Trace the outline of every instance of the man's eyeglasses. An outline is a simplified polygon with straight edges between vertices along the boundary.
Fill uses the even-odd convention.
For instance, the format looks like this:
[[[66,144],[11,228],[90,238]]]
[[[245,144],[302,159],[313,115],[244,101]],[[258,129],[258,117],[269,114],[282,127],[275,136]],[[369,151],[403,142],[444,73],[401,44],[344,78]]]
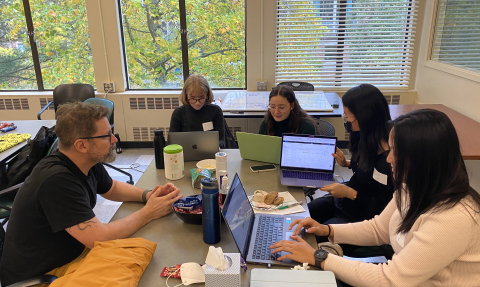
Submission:
[[[108,138],[106,137],[110,138],[110,143],[111,141],[111,137],[113,133],[113,129],[114,125],[113,123],[111,126],[111,129],[108,134],[99,136],[94,136],[90,137],[80,138],[81,139],[87,139],[104,138]]]
[[[288,107],[283,105],[279,106],[269,105],[268,108],[270,110],[274,110],[279,109],[277,110],[283,111]]]
[[[201,98],[187,98],[187,99],[190,104],[195,104],[197,101],[202,104],[205,103],[206,99],[205,97]]]
[[[348,117],[352,117],[354,115],[346,115],[344,112],[341,116],[345,124],[346,122],[347,124],[347,121]]]

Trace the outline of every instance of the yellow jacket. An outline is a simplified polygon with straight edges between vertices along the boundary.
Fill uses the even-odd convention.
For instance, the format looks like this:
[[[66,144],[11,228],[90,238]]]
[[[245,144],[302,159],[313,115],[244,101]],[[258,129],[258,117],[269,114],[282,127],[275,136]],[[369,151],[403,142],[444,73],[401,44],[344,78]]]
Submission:
[[[126,287],[137,286],[138,282],[149,263],[155,251],[157,244],[142,238],[129,238],[127,239],[115,240],[103,242],[95,242],[94,247],[84,259],[77,263],[71,265],[66,272],[66,274],[53,282],[49,287],[58,287],[62,286],[77,287],[113,286]]]

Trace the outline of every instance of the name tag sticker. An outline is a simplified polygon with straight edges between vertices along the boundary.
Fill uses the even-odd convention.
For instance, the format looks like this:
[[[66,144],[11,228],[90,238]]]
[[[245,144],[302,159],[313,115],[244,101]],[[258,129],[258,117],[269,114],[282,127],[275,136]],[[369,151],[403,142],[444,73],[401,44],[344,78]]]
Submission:
[[[214,127],[212,122],[210,121],[211,122],[207,122],[202,124],[203,126],[203,130],[206,131],[213,130]]]
[[[383,174],[379,172],[374,168],[373,175],[373,179],[374,179],[378,182],[384,185],[387,185],[387,180],[388,178],[386,174]]]
[[[396,241],[397,239],[398,244],[403,248],[405,244],[405,239],[406,233],[398,233],[397,236]]]

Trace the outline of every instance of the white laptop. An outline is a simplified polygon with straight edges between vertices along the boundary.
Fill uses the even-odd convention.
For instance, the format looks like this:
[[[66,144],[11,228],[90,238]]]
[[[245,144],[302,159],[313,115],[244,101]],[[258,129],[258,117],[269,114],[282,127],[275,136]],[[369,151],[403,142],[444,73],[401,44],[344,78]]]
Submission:
[[[288,186],[316,187],[318,188],[335,182],[334,173],[335,162],[332,153],[335,153],[337,138],[317,135],[287,134],[283,134],[282,139],[281,155],[280,166],[281,184]]]
[[[194,131],[190,132],[169,132],[168,136],[168,140],[169,144],[177,144],[183,146],[183,151],[184,161],[197,161],[205,159],[215,159],[215,155],[219,150],[219,136],[218,131]]]
[[[250,287],[336,287],[337,285],[334,274],[330,271],[312,270],[296,270],[274,269],[265,269],[255,268],[251,270]]]

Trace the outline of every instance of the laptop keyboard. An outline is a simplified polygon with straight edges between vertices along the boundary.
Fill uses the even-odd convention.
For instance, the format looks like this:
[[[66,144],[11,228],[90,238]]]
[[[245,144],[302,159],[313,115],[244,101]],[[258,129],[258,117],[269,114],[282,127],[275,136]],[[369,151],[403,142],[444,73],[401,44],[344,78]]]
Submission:
[[[256,234],[257,234],[253,251],[253,259],[272,260],[276,260],[276,258],[281,257],[280,252],[276,254],[272,254],[269,248],[273,243],[279,241],[283,239],[283,218],[268,216],[264,215],[260,215]]]
[[[333,175],[331,174],[312,172],[294,171],[290,170],[282,170],[283,177],[286,178],[297,178],[301,179],[318,180],[332,181],[333,179]]]

